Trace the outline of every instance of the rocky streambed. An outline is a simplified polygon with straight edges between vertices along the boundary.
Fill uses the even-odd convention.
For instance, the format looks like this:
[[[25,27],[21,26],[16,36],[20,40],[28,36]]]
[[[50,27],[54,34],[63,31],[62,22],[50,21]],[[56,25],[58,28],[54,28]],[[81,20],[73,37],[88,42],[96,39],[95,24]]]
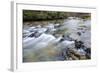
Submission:
[[[42,22],[37,22],[37,25],[36,22],[30,23],[31,22],[24,23],[23,34],[23,43],[22,41],[23,47],[23,62],[31,62],[48,61],[57,61],[74,60],[82,60],[91,59],[91,20],[89,19],[84,19],[76,17],[70,17],[67,19],[65,19],[58,22],[59,21],[53,22],[49,21],[45,21],[41,23]]]

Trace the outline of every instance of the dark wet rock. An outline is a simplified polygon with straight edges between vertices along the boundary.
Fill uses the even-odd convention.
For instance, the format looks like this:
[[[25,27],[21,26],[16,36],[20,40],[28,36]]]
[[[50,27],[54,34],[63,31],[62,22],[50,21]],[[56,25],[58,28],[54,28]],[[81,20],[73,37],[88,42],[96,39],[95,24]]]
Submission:
[[[85,51],[88,53],[91,53],[91,49],[89,48],[88,47]]]
[[[73,39],[68,35],[63,35],[63,37],[65,40],[74,41],[74,39]]]
[[[64,41],[64,38],[60,38],[62,39],[58,42],[60,42]]]
[[[35,35],[35,33],[33,33],[28,36],[29,37],[34,37]]]
[[[77,32],[78,35],[81,36],[81,32]]]
[[[86,56],[87,59],[91,59],[91,54],[87,53]]]
[[[27,37],[36,37],[36,38],[40,36],[41,34],[42,33],[34,32]]]
[[[86,56],[89,60],[91,57],[91,48],[87,48],[85,49],[86,55]]]
[[[81,41],[79,41],[75,40],[75,48],[79,49],[79,48],[83,47],[83,44],[85,44]]]

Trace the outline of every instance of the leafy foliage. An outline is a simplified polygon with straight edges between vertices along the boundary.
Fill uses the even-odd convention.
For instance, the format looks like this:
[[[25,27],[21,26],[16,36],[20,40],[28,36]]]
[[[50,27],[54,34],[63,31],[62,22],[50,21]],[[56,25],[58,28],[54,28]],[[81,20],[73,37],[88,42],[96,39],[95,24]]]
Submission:
[[[64,12],[50,11],[43,11],[29,10],[23,10],[23,21],[34,21],[47,20],[61,19],[65,19],[70,16],[76,16],[80,17],[85,18],[89,17],[91,15],[88,13],[82,13],[68,12]]]

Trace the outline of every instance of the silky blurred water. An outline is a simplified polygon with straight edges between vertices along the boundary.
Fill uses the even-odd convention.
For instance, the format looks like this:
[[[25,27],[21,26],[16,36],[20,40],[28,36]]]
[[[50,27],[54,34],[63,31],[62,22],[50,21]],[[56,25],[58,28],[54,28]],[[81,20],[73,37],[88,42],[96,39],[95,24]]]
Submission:
[[[77,18],[73,17],[75,18],[72,17],[67,18],[69,19],[59,20],[55,22],[56,21],[44,21],[40,22],[40,21],[36,23],[37,22],[28,22],[24,23],[23,32],[23,43],[22,41],[23,47],[23,62],[30,62],[47,61],[64,61],[66,57],[62,56],[62,53],[65,49],[67,52],[67,48],[74,48],[75,46],[75,42],[73,40],[77,40],[84,42],[84,44],[87,48],[91,48],[91,20],[89,19],[84,20],[84,19],[76,17]],[[72,40],[70,39],[74,39]]]

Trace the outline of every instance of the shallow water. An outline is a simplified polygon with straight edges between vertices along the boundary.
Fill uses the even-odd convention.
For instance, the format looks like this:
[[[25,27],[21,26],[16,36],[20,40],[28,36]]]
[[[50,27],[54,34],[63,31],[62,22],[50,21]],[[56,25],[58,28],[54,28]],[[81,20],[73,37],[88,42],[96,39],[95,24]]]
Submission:
[[[74,40],[82,41],[84,44],[86,48],[91,48],[91,20],[89,19],[85,20],[80,18],[75,17],[77,18],[66,19],[62,20],[48,21],[41,21],[37,22],[39,21],[33,22],[24,22],[23,33],[23,62],[30,62],[47,61],[55,61],[62,60],[60,61],[67,60],[65,57],[66,56],[67,58],[67,55],[63,56],[62,55],[64,48],[67,52],[67,48],[74,48],[75,50],[75,44]],[[66,41],[66,43],[62,43],[64,42]]]

